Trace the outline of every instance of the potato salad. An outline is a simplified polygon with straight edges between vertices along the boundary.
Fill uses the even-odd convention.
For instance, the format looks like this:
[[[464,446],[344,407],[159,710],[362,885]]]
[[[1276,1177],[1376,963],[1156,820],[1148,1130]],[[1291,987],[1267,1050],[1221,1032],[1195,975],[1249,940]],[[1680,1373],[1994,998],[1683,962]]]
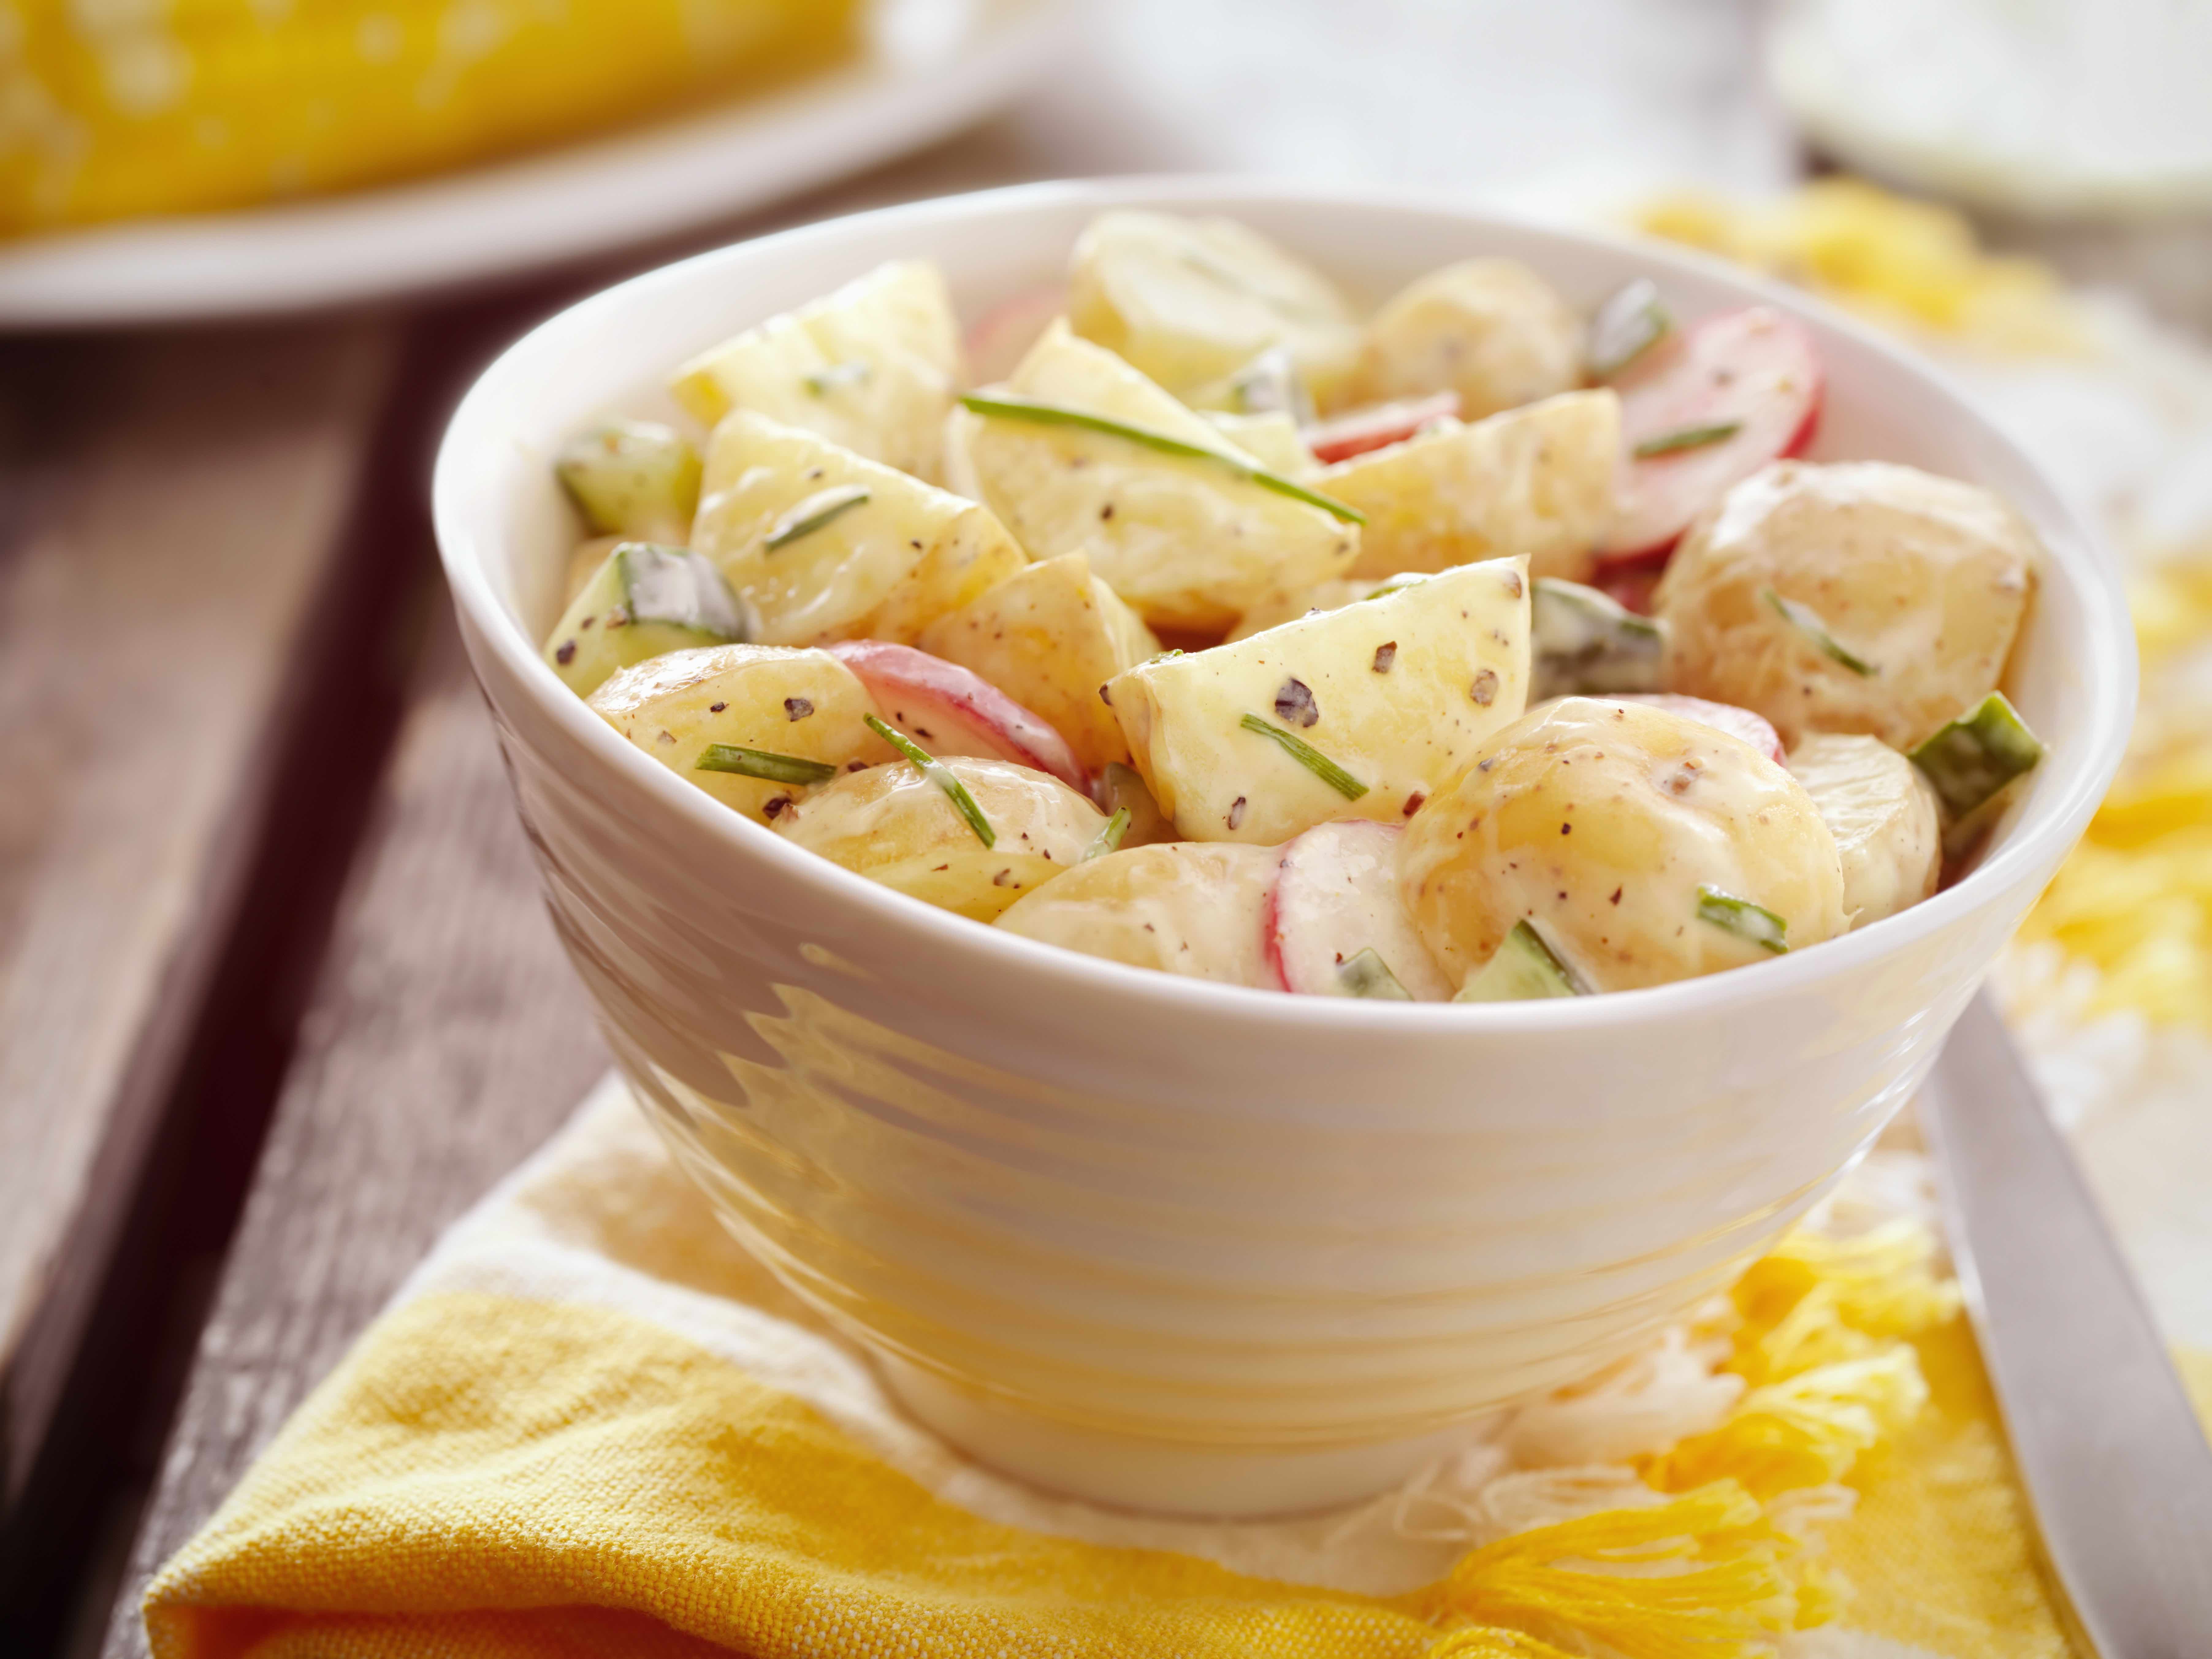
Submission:
[[[1083,232],[1062,283],[1018,295],[963,331],[942,273],[921,261],[892,263],[667,370],[681,422],[613,417],[576,434],[555,463],[580,525],[546,662],[627,743],[768,832],[927,904],[1063,948],[1163,972],[1301,995],[1491,1002],[1599,994],[1754,965],[1879,921],[1930,896],[1976,845],[2042,751],[2000,687],[2034,597],[2039,545],[2022,516],[1986,489],[1885,462],[1803,459],[1822,408],[1823,365],[1809,331],[1766,307],[1678,319],[1648,280],[1588,303],[1513,259],[1470,256],[1362,309],[1321,270],[1240,223],[1115,210]]]

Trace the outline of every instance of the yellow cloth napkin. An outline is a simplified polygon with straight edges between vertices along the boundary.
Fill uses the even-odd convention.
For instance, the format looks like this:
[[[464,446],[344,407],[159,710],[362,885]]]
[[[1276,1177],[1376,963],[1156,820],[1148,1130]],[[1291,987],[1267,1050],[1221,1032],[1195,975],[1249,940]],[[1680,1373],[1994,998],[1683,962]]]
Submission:
[[[1481,1510],[1498,1531],[1500,1493],[1633,1483],[1634,1470],[1590,1468],[1500,1477],[1509,1455],[1491,1430],[1425,1487],[1335,1516],[1236,1524],[1156,1520],[1046,1496],[979,1468],[898,1416],[861,1360],[778,1287],[722,1231],[620,1088],[611,1080],[546,1148],[454,1228],[351,1354],[287,1425],[216,1516],[149,1587],[145,1618],[156,1656],[700,1656],[727,1651],[771,1659],[1019,1654],[1412,1659],[1437,1648],[1439,1591],[1473,1536],[1426,1518]],[[1828,1527],[1820,1574],[1856,1586],[1839,1620],[1781,1638],[1788,1659],[2059,1659],[2068,1652],[2033,1566],[2026,1516],[1970,1336],[1954,1314],[1915,1339],[1929,1401],[1903,1435],[1856,1459],[1856,1512]],[[1558,1652],[1530,1639],[1476,1630],[1444,1651],[1502,1659]],[[1659,1637],[1622,1650],[1657,1659],[1713,1659],[1761,1648]],[[1682,1489],[1668,1478],[1668,1458],[1641,1465],[1656,1484]]]

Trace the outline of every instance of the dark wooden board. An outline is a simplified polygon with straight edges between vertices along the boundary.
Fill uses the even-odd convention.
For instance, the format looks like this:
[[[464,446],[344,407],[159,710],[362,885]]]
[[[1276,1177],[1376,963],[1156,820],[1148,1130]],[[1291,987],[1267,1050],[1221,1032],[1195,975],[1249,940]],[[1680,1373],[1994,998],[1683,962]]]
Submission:
[[[393,327],[369,319],[337,325],[11,343],[0,355],[0,1515],[21,1496],[45,1438],[211,975],[252,879],[246,860],[269,807],[277,735],[329,590],[396,347]]]
[[[435,629],[372,825],[310,1006],[256,1181],[173,1431],[159,1489],[143,1523],[103,1651],[118,1656],[144,1652],[136,1601],[145,1579],[209,1515],[306,1392],[330,1369],[447,1224],[556,1127],[608,1062],[586,998],[556,942],[510,801],[487,717],[441,598]]]

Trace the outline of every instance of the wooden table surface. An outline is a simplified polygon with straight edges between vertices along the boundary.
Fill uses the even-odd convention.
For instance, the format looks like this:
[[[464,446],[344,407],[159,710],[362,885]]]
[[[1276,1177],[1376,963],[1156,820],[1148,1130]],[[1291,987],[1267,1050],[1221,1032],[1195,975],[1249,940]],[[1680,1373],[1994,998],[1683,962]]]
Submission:
[[[196,1527],[447,1223],[558,1123],[606,1061],[583,995],[556,948],[435,574],[423,498],[429,449],[467,376],[506,340],[566,300],[684,248],[660,248],[497,294],[279,326],[0,343],[0,1649],[137,1654],[143,1579]],[[693,247],[860,205],[1029,178],[1129,171],[1244,170],[1475,189],[1538,174],[1779,183],[1800,160],[1752,74],[1751,6],[1698,0],[1414,0],[1359,8],[1314,0],[1133,0],[1091,13],[1066,72],[978,131],[833,192],[690,239]]]

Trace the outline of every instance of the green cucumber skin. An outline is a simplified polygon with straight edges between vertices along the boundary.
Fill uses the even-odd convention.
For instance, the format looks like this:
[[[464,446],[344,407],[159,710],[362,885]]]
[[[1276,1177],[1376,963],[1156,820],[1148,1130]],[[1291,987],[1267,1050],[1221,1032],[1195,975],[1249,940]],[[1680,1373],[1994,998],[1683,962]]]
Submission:
[[[1373,947],[1364,948],[1340,965],[1337,975],[1348,996],[1380,1000],[1410,1001],[1415,1000]]]
[[[700,457],[690,443],[674,429],[652,422],[616,420],[582,433],[564,446],[556,463],[556,474],[594,533],[678,540],[687,536],[696,508],[702,472]]]
[[[1548,1000],[1586,994],[1584,989],[1528,921],[1517,921],[1486,964],[1470,977],[1454,1000],[1472,1003]]]
[[[2002,692],[1993,691],[1971,710],[1948,722],[1912,750],[1907,757],[1919,769],[1954,819],[1965,817],[2039,763],[2045,748]]]
[[[1600,590],[1555,578],[1539,577],[1532,580],[1532,668],[1531,705],[1556,696],[1657,691],[1662,689],[1662,667],[1667,636],[1665,623],[1632,613]]]
[[[550,637],[543,654],[550,667],[580,696],[589,697],[605,680],[622,669],[672,651],[728,642],[743,635],[743,629],[733,634],[656,617],[639,619],[631,616],[632,556],[678,557],[703,564],[719,583],[720,574],[695,554],[640,543],[623,543],[612,550],[571,605]],[[738,616],[736,599],[730,598],[731,616]]]

